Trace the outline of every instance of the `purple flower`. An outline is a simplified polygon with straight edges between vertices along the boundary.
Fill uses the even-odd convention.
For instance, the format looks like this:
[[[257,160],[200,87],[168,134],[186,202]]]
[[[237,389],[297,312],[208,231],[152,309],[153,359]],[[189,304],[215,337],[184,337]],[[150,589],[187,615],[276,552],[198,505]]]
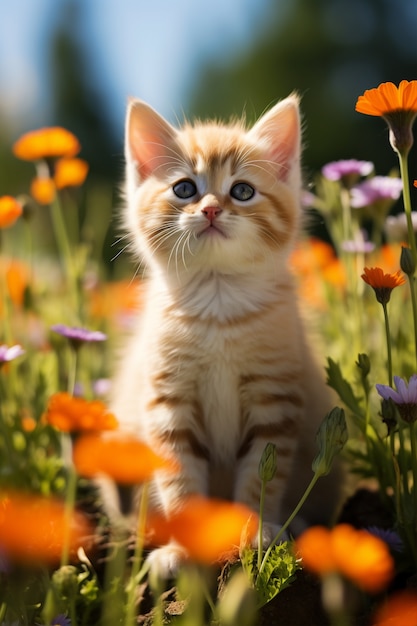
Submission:
[[[25,353],[21,346],[16,344],[16,345],[9,347],[6,345],[0,345],[0,364],[11,361]]]
[[[357,239],[359,240],[346,240],[342,242],[341,247],[345,252],[364,254],[372,252],[375,248],[375,243],[365,240]]]
[[[111,383],[110,379],[103,378],[96,380],[93,384],[93,390],[95,395],[100,397],[105,396],[107,396],[111,388]]]
[[[51,619],[51,626],[71,626],[71,619],[62,614],[58,614],[58,615]]]
[[[52,618],[50,622],[47,622],[52,626],[71,626],[71,620],[70,618],[63,614],[59,614]],[[40,625],[38,626],[42,626],[44,625]]]
[[[362,208],[380,201],[388,200],[393,201],[397,200],[401,194],[403,186],[401,178],[379,176],[375,176],[360,183],[351,189],[351,206],[354,208]]]
[[[396,388],[396,390],[391,387],[386,385],[378,384],[376,386],[378,393],[384,400],[392,400],[397,407],[401,417],[405,421],[409,423],[417,420],[417,374],[415,374],[410,377],[408,387],[405,380],[397,376],[394,376],[394,381]]]
[[[403,241],[407,239],[407,235],[408,231],[406,214],[403,212],[395,216],[388,216],[385,223],[385,230],[388,236],[392,239],[399,241]],[[411,217],[414,232],[417,231],[417,212],[412,210]]]
[[[389,529],[383,529],[379,527],[375,526],[371,526],[366,529],[368,532],[384,541],[389,547],[393,551],[399,553],[403,551],[404,545],[402,540],[398,533],[393,530]]]
[[[352,185],[359,177],[368,175],[373,171],[374,167],[373,163],[368,161],[361,161],[353,159],[341,160],[328,163],[322,169],[322,174],[328,179],[333,181],[346,180],[351,181]]]
[[[98,342],[106,340],[107,336],[103,333],[99,331],[92,331],[84,328],[76,327],[70,327],[62,324],[58,324],[51,327],[51,330],[67,338],[73,348],[77,349],[86,342]]]

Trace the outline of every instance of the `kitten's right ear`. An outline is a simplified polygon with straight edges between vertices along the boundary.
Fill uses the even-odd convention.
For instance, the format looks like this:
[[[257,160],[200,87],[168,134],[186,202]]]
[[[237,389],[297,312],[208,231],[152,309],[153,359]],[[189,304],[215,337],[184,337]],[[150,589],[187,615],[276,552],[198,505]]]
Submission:
[[[153,109],[143,101],[133,99],[129,101],[126,119],[125,154],[128,167],[134,169],[136,174],[136,183],[142,182],[159,168],[163,167],[168,161],[172,161],[173,151],[177,133],[176,129],[167,122]]]

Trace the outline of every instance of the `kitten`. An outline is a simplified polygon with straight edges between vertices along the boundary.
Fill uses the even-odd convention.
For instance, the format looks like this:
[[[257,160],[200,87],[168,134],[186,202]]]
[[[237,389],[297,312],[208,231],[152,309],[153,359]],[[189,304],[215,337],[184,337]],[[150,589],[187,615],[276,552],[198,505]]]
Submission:
[[[258,510],[260,491],[258,464],[267,441],[275,443],[278,453],[278,468],[274,479],[268,483],[265,506],[267,544],[300,498],[312,475],[311,463],[316,453],[315,432],[332,404],[320,370],[310,353],[297,306],[296,287],[286,264],[300,229],[300,125],[298,99],[294,94],[273,107],[248,131],[243,124],[195,123],[176,130],[145,103],[133,99],[128,106],[126,129],[127,190],[126,226],[141,258],[145,260],[148,273],[144,309],[123,356],[112,408],[123,426],[153,445],[161,444],[178,458],[183,469],[178,477],[157,476],[153,486],[153,505],[168,514],[178,506],[184,494],[197,493],[231,498]],[[328,519],[338,491],[335,482],[323,480],[302,512],[310,523]],[[161,574],[172,575],[185,555],[181,547],[172,543],[151,553],[151,563]]]

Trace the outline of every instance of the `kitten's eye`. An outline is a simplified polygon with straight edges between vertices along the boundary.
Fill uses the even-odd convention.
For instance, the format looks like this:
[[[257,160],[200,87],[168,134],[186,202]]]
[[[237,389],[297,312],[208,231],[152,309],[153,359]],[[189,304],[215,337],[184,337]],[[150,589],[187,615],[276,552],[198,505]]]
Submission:
[[[230,195],[234,198],[240,201],[246,201],[252,198],[255,194],[255,190],[252,186],[247,183],[239,182],[233,185],[230,191]]]
[[[197,189],[195,183],[189,179],[185,179],[180,181],[173,186],[173,190],[176,196],[182,199],[186,199],[192,197],[197,193]]]

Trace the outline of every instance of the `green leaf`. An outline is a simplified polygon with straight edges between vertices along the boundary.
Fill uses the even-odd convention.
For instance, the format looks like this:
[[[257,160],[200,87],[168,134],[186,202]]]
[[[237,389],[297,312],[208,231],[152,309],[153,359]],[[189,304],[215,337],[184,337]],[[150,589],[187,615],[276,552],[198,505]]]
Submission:
[[[363,411],[360,404],[360,400],[354,393],[351,385],[343,376],[339,365],[329,357],[327,358],[328,364],[326,368],[327,378],[327,384],[337,392],[340,398],[346,406],[352,413],[356,424],[362,432],[365,432],[366,426],[366,422]],[[368,433],[366,434],[373,436],[375,433]]]
[[[242,555],[242,565],[248,574],[251,580],[253,580],[257,595],[258,609],[269,602],[279,593],[294,581],[296,572],[301,568],[293,552],[291,542],[284,542],[273,547],[260,574],[257,569],[257,552],[252,550],[245,551]]]

